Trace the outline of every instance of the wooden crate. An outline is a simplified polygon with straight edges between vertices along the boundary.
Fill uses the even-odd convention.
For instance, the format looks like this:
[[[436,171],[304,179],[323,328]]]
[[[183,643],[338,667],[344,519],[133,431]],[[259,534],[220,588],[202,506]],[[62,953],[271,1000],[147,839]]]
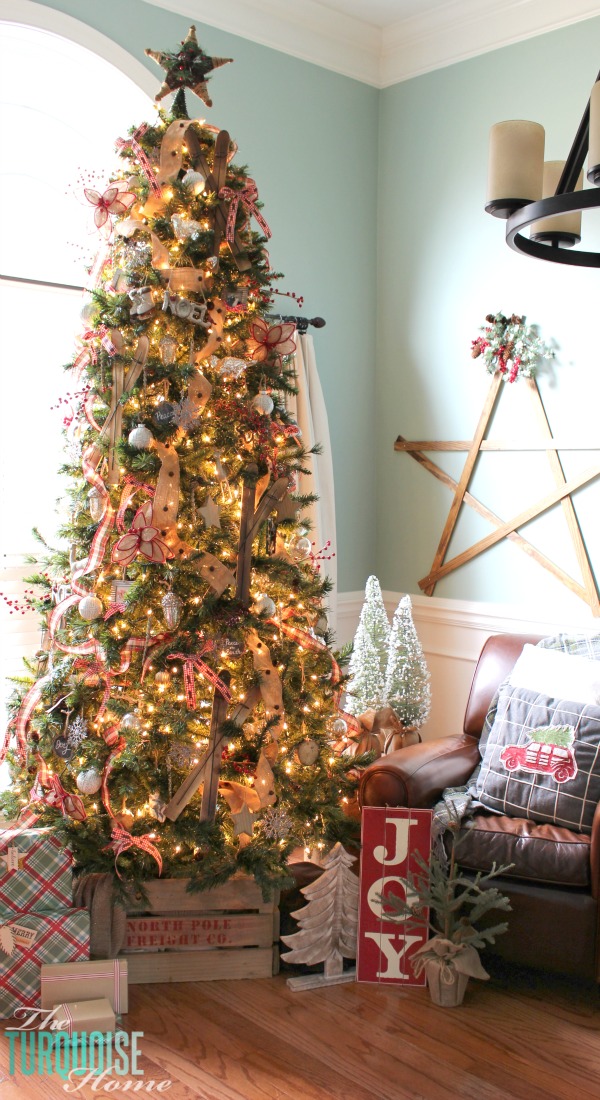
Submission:
[[[187,879],[155,880],[145,885],[149,903],[128,909],[126,924],[126,942],[121,954],[127,958],[130,984],[197,981],[231,978],[257,978],[271,976],[279,970],[279,924],[278,895],[265,903],[259,888],[253,879],[240,875],[213,890],[197,893],[187,893]]]

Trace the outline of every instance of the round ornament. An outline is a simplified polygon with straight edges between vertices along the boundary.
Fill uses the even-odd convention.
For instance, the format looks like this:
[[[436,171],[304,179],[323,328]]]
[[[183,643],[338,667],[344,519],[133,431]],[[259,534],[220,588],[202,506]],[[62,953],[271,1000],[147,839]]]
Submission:
[[[274,402],[265,389],[261,389],[257,395],[252,399],[252,405],[261,415],[268,416],[273,410],[274,406]]]
[[[153,419],[158,427],[166,427],[173,423],[175,415],[175,409],[172,403],[165,400],[160,403],[153,412]]]
[[[156,684],[162,687],[165,687],[169,685],[171,681],[170,673],[166,670],[158,670],[155,674],[154,680]]]
[[[92,320],[97,308],[96,304],[92,301],[88,301],[81,310],[80,316],[85,325],[89,327],[91,324]]]
[[[120,726],[121,730],[139,731],[142,727],[142,723],[139,717],[136,713],[132,712],[124,715],[120,722]]]
[[[128,440],[129,445],[135,449],[140,450],[149,450],[154,440],[153,436],[149,429],[144,424],[139,424],[129,433]]]
[[[166,624],[169,629],[173,630],[177,628],[181,620],[183,606],[183,602],[173,591],[168,591],[162,599],[161,604]]]
[[[315,764],[319,756],[319,744],[312,739],[306,738],[297,745],[295,751],[296,756],[300,764],[307,766]]]
[[[200,173],[193,170],[188,170],[183,177],[182,180],[183,185],[188,186],[194,195],[198,195],[204,191],[205,187],[205,177]]]
[[[133,813],[126,808],[125,808],[115,815],[115,821],[128,831],[130,831],[134,823],[135,818]]]
[[[315,631],[317,635],[323,636],[328,633],[329,628],[328,621],[326,615],[320,614],[315,624]]]
[[[74,748],[69,742],[66,736],[59,735],[53,740],[53,751],[55,755],[64,760],[70,760],[73,754]]]
[[[90,768],[79,773],[76,778],[76,784],[78,789],[82,794],[89,795],[95,794],[100,788],[102,784],[102,775],[94,768]]]
[[[310,554],[312,546],[310,539],[305,536],[299,536],[291,539],[288,548],[293,557],[298,561],[306,559]]]
[[[346,721],[342,718],[338,718],[333,721],[331,727],[332,733],[338,737],[342,737],[347,734],[348,726]]]
[[[91,518],[94,522],[98,522],[102,518],[103,510],[103,499],[98,489],[94,488],[91,488],[88,494],[88,506]]]
[[[257,596],[254,601],[254,610],[256,614],[271,617],[275,614],[276,608],[275,602],[268,595],[263,593]]]
[[[83,678],[83,682],[84,686],[88,687],[93,689],[99,686],[101,681],[99,675],[95,673],[86,673]]]
[[[93,621],[99,617],[103,612],[103,605],[101,600],[94,596],[89,595],[82,598],[78,605],[78,610],[81,617],[86,621]]]

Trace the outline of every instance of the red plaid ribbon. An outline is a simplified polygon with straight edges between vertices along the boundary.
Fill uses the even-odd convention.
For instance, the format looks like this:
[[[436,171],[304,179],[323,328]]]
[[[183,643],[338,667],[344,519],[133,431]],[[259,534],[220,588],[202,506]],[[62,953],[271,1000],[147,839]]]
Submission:
[[[148,123],[142,123],[135,131],[133,135],[127,139],[118,138],[115,144],[116,148],[122,153],[131,148],[131,151],[138,162],[147,179],[151,189],[157,196],[161,196],[161,188],[155,176],[150,162],[146,154],[139,143],[139,139],[144,135],[148,128]]]
[[[234,190],[226,186],[219,191],[219,197],[230,202],[226,226],[226,239],[230,244],[234,241],[236,216],[240,202],[241,202],[247,214],[253,216],[259,225],[265,237],[270,238],[271,231],[267,223],[256,205],[258,198],[258,191],[255,181],[249,178],[246,187],[240,190]]]
[[[194,669],[208,680],[229,704],[231,700],[231,694],[227,686],[215,672],[201,658],[201,654],[212,650],[213,642],[206,641],[199,654],[172,653],[167,655],[167,659],[173,660],[177,659],[183,661],[183,673],[187,708],[191,710],[196,709],[197,703],[194,676]]]
[[[109,730],[105,736],[105,741],[111,746],[111,750],[105,762],[102,775],[101,792],[101,796],[103,804],[109,816],[114,819],[114,815],[111,806],[108,788],[108,779],[117,758],[126,746],[126,739],[118,736],[116,725]]]
[[[307,650],[315,652],[321,652],[329,657],[332,665],[332,681],[334,685],[339,684],[342,676],[341,669],[334,656],[327,646],[307,632],[284,621],[295,614],[294,610],[290,608],[282,614],[282,620],[274,619],[267,620],[272,623],[286,635]],[[339,708],[340,691],[335,691],[334,702],[338,709],[339,714],[356,733],[361,732],[361,726],[355,717]]]
[[[110,842],[102,851],[113,851],[115,855],[115,867],[118,877],[122,877],[117,866],[119,857],[130,848],[135,847],[149,854],[156,860],[159,870],[159,876],[162,872],[162,857],[157,847],[151,842],[150,835],[132,836],[119,822],[114,822]]]

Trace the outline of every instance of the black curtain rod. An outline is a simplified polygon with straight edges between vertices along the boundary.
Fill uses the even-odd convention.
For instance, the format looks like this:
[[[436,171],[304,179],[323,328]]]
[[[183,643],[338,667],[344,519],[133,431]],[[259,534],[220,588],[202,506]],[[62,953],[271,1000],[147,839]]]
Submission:
[[[317,328],[321,328],[326,325],[326,321],[322,317],[307,318],[303,316],[296,315],[268,314],[271,319],[281,321],[285,323],[294,323],[299,333],[306,334],[309,324]]]

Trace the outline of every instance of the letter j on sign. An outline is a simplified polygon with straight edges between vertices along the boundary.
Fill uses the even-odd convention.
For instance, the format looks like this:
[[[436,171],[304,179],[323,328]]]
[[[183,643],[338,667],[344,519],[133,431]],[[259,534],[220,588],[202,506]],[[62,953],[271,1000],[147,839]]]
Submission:
[[[392,920],[386,913],[385,898],[393,893],[405,899],[406,893],[402,881],[408,874],[420,873],[414,854],[419,853],[425,861],[430,861],[432,811],[371,807],[364,807],[362,813],[362,842],[360,884],[360,902],[357,959],[357,981],[380,983],[401,983],[405,986],[421,986],[425,984],[425,972],[419,980],[414,977],[411,960],[414,953],[428,938],[427,930],[420,927],[406,927],[406,922],[401,919]]]

